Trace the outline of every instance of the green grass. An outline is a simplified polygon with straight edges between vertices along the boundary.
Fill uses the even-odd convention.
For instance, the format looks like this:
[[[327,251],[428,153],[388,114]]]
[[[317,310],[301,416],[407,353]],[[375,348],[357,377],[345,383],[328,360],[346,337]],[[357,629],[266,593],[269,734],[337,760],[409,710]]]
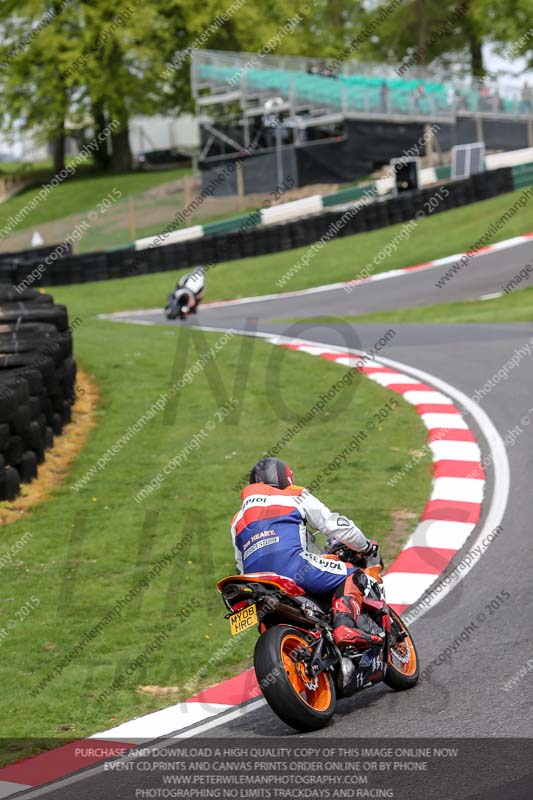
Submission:
[[[51,180],[54,176],[54,172],[52,159],[49,158],[41,161],[31,162],[2,162],[0,165],[0,176],[17,176],[23,179],[33,187],[40,187]],[[81,179],[87,175],[92,176],[97,174],[91,154],[84,154],[80,156],[67,156],[65,159],[66,166],[73,163],[77,173],[75,179]]]
[[[483,300],[471,300],[445,304],[399,309],[393,311],[375,312],[358,316],[336,317],[321,317],[321,322],[342,320],[347,322],[370,323],[422,323],[426,324],[441,323],[486,323],[533,322],[533,287],[504,294],[498,298]],[[297,319],[284,320],[285,323],[301,321]],[[305,322],[313,322],[308,317]]]
[[[242,475],[345,371],[329,361],[273,347],[261,340],[233,339],[218,354],[215,367],[207,368],[180,392],[179,402],[149,422],[79,493],[71,488],[93,464],[220,335],[177,329],[116,324],[89,319],[92,299],[85,286],[56,291],[57,299],[68,304],[71,316],[79,314],[83,321],[74,334],[78,361],[93,375],[103,391],[98,423],[66,482],[48,502],[27,513],[21,522],[2,528],[0,552],[7,550],[27,531],[32,539],[17,556],[17,564],[1,569],[0,607],[4,626],[33,595],[40,605],[2,638],[2,711],[4,743],[7,737],[80,737],[168,704],[189,693],[183,685],[228,639],[228,627],[214,581],[235,569],[228,525],[240,502],[232,488]],[[403,509],[419,514],[428,495],[430,481],[429,462],[420,463],[398,487],[387,487],[387,481],[426,440],[426,431],[413,409],[400,400],[400,406],[342,467],[324,480],[320,493],[325,502],[352,516],[368,535],[383,540],[386,559],[397,551],[410,530],[390,536],[393,512]],[[333,404],[282,450],[302,484],[311,482],[392,394],[360,375],[342,394],[344,410]],[[29,693],[89,630],[178,542],[190,533],[192,542],[124,612],[122,618],[111,622],[36,698]],[[218,423],[199,448],[140,505],[131,498],[212,419],[225,399],[223,387],[241,401],[241,414]],[[189,602],[194,608],[156,652],[100,705],[95,699]],[[208,685],[229,674],[252,652],[254,633],[243,637],[204,681]],[[136,692],[137,685],[177,686],[183,689],[174,699],[152,697]],[[284,402],[292,411],[282,419],[272,398],[278,373]],[[15,760],[29,749],[22,743],[3,750],[4,760]]]
[[[0,161],[0,175],[6,175],[21,174],[27,176],[35,172],[40,175],[44,171],[52,172],[52,159],[46,159],[41,161],[35,162],[5,161]]]
[[[51,190],[50,194],[14,228],[13,233],[48,222],[56,221],[73,214],[92,210],[115,188],[122,192],[123,197],[145,191],[156,186],[179,179],[190,172],[186,169],[181,168],[169,170],[125,173],[121,174],[106,173],[98,174],[88,170],[80,170],[80,174],[67,179]],[[14,216],[24,208],[41,189],[41,184],[27,189],[0,205],[0,231],[10,216]]]
[[[0,162],[0,175],[9,175],[18,174],[23,177],[39,180],[44,179],[48,176],[50,178],[54,175],[52,158],[48,158],[40,161],[25,162],[17,161],[4,161]],[[84,163],[84,168],[94,169],[93,165],[94,163],[91,155],[87,154],[83,159]],[[67,156],[64,161],[67,165],[78,159],[74,156]]]
[[[209,223],[227,219],[257,210],[259,206],[247,206],[241,211],[236,210],[230,214],[220,214],[196,218],[183,224],[176,225],[173,221],[176,216],[176,212],[181,209],[181,204],[176,201],[175,197],[171,196],[167,199],[162,198],[158,200],[158,206],[162,208],[168,206],[168,216],[165,220],[147,225],[138,225],[142,217],[142,207],[138,199],[136,199],[135,211],[136,227],[136,240],[160,234],[168,225],[173,224],[175,229],[188,227],[192,225],[200,224],[205,225]],[[87,252],[122,247],[130,244],[130,230],[123,229],[106,231],[106,220],[103,218],[98,228],[90,229],[84,237],[80,246],[80,252]],[[153,200],[149,201],[153,205]]]
[[[161,305],[177,272],[142,277],[53,289],[53,295],[84,321],[75,334],[77,358],[101,385],[103,396],[96,427],[68,479],[52,499],[2,531],[2,552],[28,531],[33,535],[14,566],[3,567],[0,597],[3,620],[9,620],[34,595],[41,604],[1,639],[4,737],[80,737],[166,705],[190,693],[184,684],[228,639],[227,623],[213,584],[234,567],[228,524],[239,503],[232,485],[339,376],[343,369],[324,360],[275,349],[261,341],[233,339],[217,356],[216,372],[206,369],[180,392],[179,404],[151,421],[78,494],[70,488],[219,335],[173,329],[108,323],[90,319],[97,312]],[[412,408],[402,404],[342,467],[325,478],[319,493],[326,503],[352,516],[367,534],[382,541],[386,558],[391,559],[413,527],[429,492],[430,472],[427,458],[393,488],[386,482],[426,440],[426,432]],[[351,405],[337,414],[334,405],[281,450],[303,484],[312,482],[392,393],[361,377],[342,393]],[[511,194],[421,221],[416,231],[380,269],[392,269],[468,248],[515,199]],[[395,227],[330,242],[286,287],[292,290],[353,277],[402,226]],[[208,275],[208,300],[276,291],[275,283],[306,250],[292,251],[216,266]],[[55,680],[35,698],[29,692],[152,566],[190,532],[192,539],[184,552],[124,611],[122,619],[110,623]],[[396,312],[397,321],[458,321],[531,319],[531,288],[496,300]],[[236,397],[246,381],[240,416],[218,423],[202,445],[140,505],[131,498],[212,419],[226,396],[221,386]],[[155,653],[100,705],[95,699],[189,602],[193,609]],[[205,680],[208,685],[233,672],[252,651],[254,633],[240,639]],[[138,693],[138,685],[180,686],[172,701]],[[526,210],[515,216],[500,233],[503,239],[531,229]],[[281,418],[271,402],[277,367],[284,401],[292,410],[289,418]],[[404,508],[415,514],[401,533],[393,524],[393,515]],[[4,759],[15,760],[27,747],[4,751]],[[391,319],[389,314],[361,317],[357,320]],[[183,336],[192,339],[188,351]]]
[[[281,288],[275,284],[308,251],[305,247],[263,256],[218,264],[208,270],[206,301],[226,299],[308,288],[334,282],[353,279],[401,229],[402,224],[374,231],[341,238],[328,243],[311,259],[309,265],[301,269]],[[449,211],[421,220],[409,239],[400,243],[396,252],[376,266],[376,273],[427,261],[466,250],[485,232],[490,223],[501,215],[521,195],[519,191],[471,205]],[[183,270],[86,285],[88,307],[93,313],[161,306],[169,289]],[[492,241],[497,241],[530,231],[533,227],[530,217],[530,209],[522,209],[503,227]]]

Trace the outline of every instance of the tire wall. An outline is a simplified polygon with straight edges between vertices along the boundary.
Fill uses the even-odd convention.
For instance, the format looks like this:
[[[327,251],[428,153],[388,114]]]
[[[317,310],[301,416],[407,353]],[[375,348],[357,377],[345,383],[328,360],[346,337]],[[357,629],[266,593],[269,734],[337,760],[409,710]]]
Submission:
[[[71,243],[67,242],[59,243],[59,244],[37,247],[22,251],[10,252],[0,252],[0,266],[5,262],[16,260],[23,262],[35,262],[37,259],[42,260],[51,255],[52,253],[57,252],[57,257],[61,258],[72,253],[73,249]]]
[[[75,398],[76,364],[72,355],[72,327],[68,323],[67,309],[63,306],[54,304],[52,296],[32,291],[18,292],[11,286],[0,283],[0,500],[14,500],[19,493],[21,483],[30,483],[37,475],[39,466],[45,459],[47,450],[53,446],[55,437],[61,435],[65,426],[71,419],[71,409]]]
[[[66,256],[44,267],[42,260],[27,261],[11,260],[0,261],[0,281],[19,286],[32,287],[74,284],[169,271],[200,265],[210,267],[222,262],[262,255],[312,244],[328,231],[332,223],[341,219],[345,211],[329,210],[319,214],[274,225],[257,225],[253,222],[236,231],[217,233],[186,241],[139,250],[128,248],[111,251]],[[384,227],[413,219],[418,211],[426,213],[428,200],[439,191],[439,186],[433,186],[363,206],[342,227],[337,235],[343,236]],[[513,169],[508,167],[481,173],[466,179],[445,182],[449,194],[433,209],[432,214],[490,198],[514,190]]]

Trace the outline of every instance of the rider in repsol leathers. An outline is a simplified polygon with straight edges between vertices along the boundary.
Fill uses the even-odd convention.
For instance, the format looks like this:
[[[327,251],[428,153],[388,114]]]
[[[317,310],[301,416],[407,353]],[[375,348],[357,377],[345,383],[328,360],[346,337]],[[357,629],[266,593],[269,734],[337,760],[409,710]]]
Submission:
[[[349,566],[342,561],[315,554],[308,549],[307,522],[315,529],[349,546],[359,555],[375,555],[379,553],[377,543],[367,539],[353,521],[332,511],[303,487],[295,486],[292,472],[288,465],[278,459],[266,458],[257,462],[250,474],[250,484],[242,490],[242,507],[232,520],[231,529],[238,573],[272,572],[291,578],[310,595],[333,595],[332,605],[335,643],[340,646],[350,645],[363,649],[382,642],[382,637],[372,624],[369,629],[366,615],[361,615],[362,600],[368,585],[368,578],[362,570]]]

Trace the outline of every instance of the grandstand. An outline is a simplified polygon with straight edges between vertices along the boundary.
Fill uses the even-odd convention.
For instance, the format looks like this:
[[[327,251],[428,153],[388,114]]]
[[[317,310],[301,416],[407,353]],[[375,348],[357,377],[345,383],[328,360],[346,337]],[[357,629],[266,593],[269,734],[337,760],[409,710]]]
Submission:
[[[344,64],[339,74],[328,77],[313,72],[313,61],[305,58],[198,50],[192,56],[191,81],[201,128],[201,154],[198,162],[207,186],[223,166],[243,156],[243,180],[245,191],[269,191],[282,174],[293,178],[297,184],[343,182],[357,180],[399,156],[421,138],[430,124],[438,131],[431,145],[437,152],[444,153],[456,144],[484,140],[488,150],[508,150],[533,146],[532,109],[514,92],[502,92],[499,88],[447,82],[417,68],[400,78],[391,66],[351,62]],[[274,97],[278,99],[277,109],[282,131],[279,140],[274,136],[272,123],[265,114],[265,101]],[[237,192],[237,180],[235,176],[219,186],[219,193],[233,194]]]
[[[293,59],[288,67],[280,68],[279,61],[287,64],[288,58],[266,60],[253,55],[206,51],[197,51],[194,59],[193,86],[199,107],[236,99],[235,89],[247,115],[263,114],[261,100],[275,93],[284,98],[293,115],[309,112],[309,118],[301,121],[304,127],[316,122],[315,117],[336,113],[341,117],[373,117],[390,119],[395,117],[425,120],[432,119],[451,119],[453,114],[452,97],[444,84],[424,79],[403,79],[382,74],[342,74],[335,79],[309,73],[302,59]],[[199,93],[206,89],[211,92],[206,98]]]

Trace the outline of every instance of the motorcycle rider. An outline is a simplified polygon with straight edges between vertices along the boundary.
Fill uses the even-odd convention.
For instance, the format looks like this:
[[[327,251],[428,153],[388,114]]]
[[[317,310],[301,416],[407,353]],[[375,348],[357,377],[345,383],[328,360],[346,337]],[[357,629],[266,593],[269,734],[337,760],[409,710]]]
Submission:
[[[205,272],[202,266],[196,268],[191,272],[183,275],[178,282],[174,293],[177,297],[177,293],[184,289],[190,292],[194,300],[189,309],[189,313],[196,313],[205,292]]]
[[[238,573],[272,572],[291,578],[307,592],[313,595],[333,595],[332,607],[333,611],[334,641],[338,646],[353,645],[361,650],[382,643],[382,634],[366,615],[361,613],[362,600],[369,583],[367,576],[361,569],[351,567],[342,561],[318,555],[308,550],[308,534],[305,523],[352,548],[358,555],[373,556],[379,553],[378,543],[368,539],[351,519],[332,511],[303,487],[295,486],[292,471],[286,463],[274,458],[264,458],[256,463],[250,472],[249,485],[242,490],[242,507],[232,520],[231,529]]]

